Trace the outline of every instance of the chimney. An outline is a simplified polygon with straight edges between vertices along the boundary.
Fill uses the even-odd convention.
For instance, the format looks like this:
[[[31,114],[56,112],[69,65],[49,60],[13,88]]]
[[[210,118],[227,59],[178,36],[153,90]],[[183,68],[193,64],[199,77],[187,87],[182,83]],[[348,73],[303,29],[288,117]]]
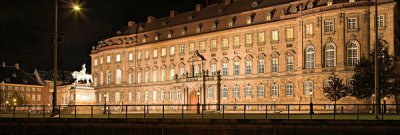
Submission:
[[[196,12],[200,12],[202,7],[202,5],[200,4],[196,4]]]
[[[17,69],[19,69],[19,64],[17,62],[15,65],[16,70]]]
[[[174,18],[176,16],[177,12],[178,11],[171,10],[170,13],[170,18]]]
[[[152,16],[148,16],[147,24],[148,23],[150,23],[156,18]]]
[[[224,0],[224,5],[226,6],[231,4],[231,0]]]
[[[128,27],[131,27],[136,23],[132,21],[128,21]]]
[[[2,67],[5,67],[6,66],[5,62],[2,62]]]

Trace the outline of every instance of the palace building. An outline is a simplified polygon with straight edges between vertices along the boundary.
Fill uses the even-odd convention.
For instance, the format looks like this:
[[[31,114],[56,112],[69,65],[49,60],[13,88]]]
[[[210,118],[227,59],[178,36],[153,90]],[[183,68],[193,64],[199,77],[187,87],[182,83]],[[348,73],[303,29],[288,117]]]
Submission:
[[[309,103],[312,96],[314,104],[332,104],[330,100],[324,96],[323,88],[327,81],[330,74],[334,72],[348,83],[352,81],[354,67],[362,56],[367,56],[374,47],[376,34],[388,43],[389,52],[397,57],[400,53],[399,38],[400,30],[399,26],[400,18],[399,6],[397,0],[378,0],[378,27],[379,33],[374,33],[375,25],[375,13],[374,0],[226,0],[222,2],[206,6],[196,5],[195,10],[181,13],[170,11],[170,16],[159,18],[149,16],[147,22],[137,23],[130,21],[127,26],[119,31],[112,37],[99,41],[91,52],[93,83],[96,93],[96,100],[98,104],[103,104],[106,99],[108,104],[198,104],[215,104],[220,100],[221,104],[269,104],[273,103],[288,104]],[[371,103],[370,100],[358,100],[352,96],[341,99],[338,103]],[[221,87],[217,89],[217,71],[221,72]]]

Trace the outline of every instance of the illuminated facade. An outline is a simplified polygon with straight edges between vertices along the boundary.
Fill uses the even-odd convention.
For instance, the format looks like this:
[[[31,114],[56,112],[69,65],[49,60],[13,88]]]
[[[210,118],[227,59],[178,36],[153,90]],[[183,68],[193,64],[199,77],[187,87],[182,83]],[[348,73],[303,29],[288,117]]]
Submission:
[[[324,97],[322,90],[329,75],[334,71],[348,83],[353,73],[354,66],[363,55],[367,55],[374,46],[374,24],[374,2],[369,0],[281,0],[277,1],[259,0],[226,0],[222,3],[210,5],[204,8],[200,5],[196,5],[196,10],[180,13],[171,10],[170,16],[157,19],[149,16],[147,22],[139,23],[129,22],[127,27],[117,32],[116,36],[101,41],[91,52],[93,82],[96,92],[96,99],[99,105],[104,103],[104,92],[107,97],[108,104],[196,104],[199,98],[201,104],[217,104],[216,71],[220,70],[222,75],[221,88],[221,103],[225,104],[244,103],[254,104],[261,103],[309,103],[311,95],[315,104],[333,103]],[[394,45],[400,41],[395,33],[399,33],[399,7],[395,0],[380,0],[379,5],[378,16],[379,36],[388,42],[389,52],[395,55],[399,55],[399,46]],[[339,103],[370,103],[350,97],[340,99]],[[210,77],[206,78],[206,92],[202,87],[202,70],[207,70]],[[204,57],[205,61],[195,61],[197,52]],[[199,89],[200,98],[196,94]]]

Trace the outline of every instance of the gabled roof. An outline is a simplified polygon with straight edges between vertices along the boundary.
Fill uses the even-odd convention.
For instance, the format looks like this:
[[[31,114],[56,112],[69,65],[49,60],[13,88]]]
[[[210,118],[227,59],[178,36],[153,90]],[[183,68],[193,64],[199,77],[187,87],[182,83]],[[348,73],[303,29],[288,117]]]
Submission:
[[[6,67],[0,66],[0,82],[2,82],[10,84],[15,84],[32,85],[41,85],[40,83],[27,73],[20,68],[18,68],[11,66],[4,66]]]
[[[59,70],[56,72],[58,73],[57,80],[59,82],[61,82],[61,85],[70,84],[72,84],[75,80],[72,76],[71,72],[67,71]],[[39,81],[43,82],[45,81],[49,81],[53,80],[54,72],[54,70],[49,70],[51,71],[36,71],[35,74],[37,74],[38,78],[42,79]]]

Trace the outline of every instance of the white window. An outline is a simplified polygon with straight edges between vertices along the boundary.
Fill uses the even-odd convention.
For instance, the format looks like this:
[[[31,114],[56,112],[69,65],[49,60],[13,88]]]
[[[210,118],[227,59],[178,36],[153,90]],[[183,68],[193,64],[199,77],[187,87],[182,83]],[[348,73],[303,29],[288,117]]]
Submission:
[[[170,55],[175,55],[175,46],[171,46],[170,49]]]
[[[208,94],[208,98],[213,98],[213,89],[214,88],[210,87],[208,89],[207,96]]]
[[[132,100],[132,92],[129,92],[128,95],[128,102],[131,102]]]
[[[216,49],[216,44],[217,44],[215,39],[211,40],[210,39],[210,44],[211,48],[209,49]]]
[[[141,74],[142,76],[141,72],[138,72],[137,75],[137,83],[140,84],[141,82],[141,77],[142,79]]]
[[[233,98],[239,98],[240,96],[240,90],[239,86],[235,85],[237,86],[234,86],[233,91]]]
[[[170,71],[170,80],[174,80],[175,76],[175,72],[174,68],[171,68]]]
[[[272,16],[270,12],[267,12],[265,18],[266,22],[267,21],[271,20]]]
[[[229,43],[228,38],[222,38],[222,48],[228,48],[229,47]]]
[[[335,49],[334,45],[330,44],[328,44],[325,49],[325,61],[326,67],[334,67],[335,65]]]
[[[311,81],[308,81],[304,82],[304,94],[306,95],[310,95],[311,93],[312,91],[313,93],[313,82]]]
[[[174,100],[174,90],[170,90],[170,91],[169,95],[170,93],[169,98],[170,101]]]
[[[293,96],[294,94],[294,87],[293,83],[288,83],[286,86],[286,95],[289,96]]]
[[[194,65],[194,70],[195,76],[199,76],[200,74],[200,70],[199,65]]]
[[[251,24],[252,22],[252,16],[247,16],[246,21],[247,24]]]
[[[185,49],[184,44],[181,44],[180,47],[180,52],[179,50],[180,54],[184,54],[184,47]]]
[[[163,83],[166,79],[166,71],[167,70],[163,69],[161,71],[161,80]]]
[[[265,91],[264,87],[265,89],[264,85],[259,85],[257,88],[257,96],[261,98],[265,96],[265,93],[264,95]]]
[[[240,36],[234,36],[233,39],[233,43],[234,41],[233,45],[236,46],[240,46]]]
[[[327,2],[327,6],[331,6],[333,4],[333,0],[328,0]]]
[[[239,65],[240,67],[239,62],[234,62],[233,67],[235,68],[233,69],[234,75],[239,75],[239,69],[240,69]]]
[[[186,29],[183,29],[181,32],[181,34],[182,36],[186,34]]]
[[[153,57],[158,57],[158,49],[154,49],[153,52]]]
[[[289,39],[293,39],[294,37],[294,29],[292,28],[286,28],[286,38]]]
[[[246,85],[246,96],[247,98],[251,98],[252,96],[252,88],[249,84],[247,87]]]
[[[379,15],[378,18],[378,27],[384,27],[385,25],[385,16],[383,15]]]
[[[137,94],[136,97],[136,101],[139,102],[140,102],[141,98],[141,92],[139,91],[135,94]],[[108,97],[107,99],[109,99]]]
[[[120,92],[115,92],[115,101],[118,102],[120,101]]]
[[[265,33],[264,32],[260,32],[256,35],[259,35],[257,36],[257,40],[260,44],[261,43],[265,42]]]
[[[116,56],[116,62],[120,62],[121,60],[121,56],[122,55],[118,54]]]
[[[111,61],[111,56],[107,56],[107,63],[110,63]]]
[[[193,52],[195,50],[195,46],[194,43],[189,43],[189,52]]]
[[[179,74],[182,79],[183,77],[185,72],[184,68],[184,64],[182,63],[181,62],[179,71],[180,73]]]
[[[293,71],[294,67],[293,61],[294,62],[293,56],[288,56],[286,60],[287,60],[287,64],[286,62],[287,66],[286,69],[287,67],[287,71]]]
[[[97,66],[98,60],[96,59],[94,59],[94,66]]]
[[[146,50],[145,53],[145,59],[149,59],[150,57],[150,55],[149,50]]]
[[[109,69],[107,72],[107,84],[111,84],[111,71]]]
[[[158,35],[154,37],[155,42],[156,41],[160,38],[159,37]]]
[[[315,52],[313,47],[310,47],[306,48],[306,67],[304,68],[308,69],[312,69],[314,68],[315,60]]]
[[[147,102],[149,99],[149,92],[147,91],[145,91],[145,101]]]
[[[121,84],[122,77],[122,73],[121,69],[117,69],[116,72],[116,84]]]
[[[333,20],[326,20],[325,23],[325,32],[333,32],[334,30],[334,24]]]
[[[153,78],[153,82],[157,82],[157,70],[154,70],[152,74]]]
[[[232,18],[228,23],[228,27],[233,27],[234,25],[234,20]]]
[[[165,90],[162,90],[161,93],[161,98],[164,102],[165,98]]]
[[[278,85],[276,84],[272,84],[271,87],[271,96],[275,97],[278,96]]]
[[[166,56],[166,48],[162,48],[162,55],[160,56]]]
[[[224,63],[222,66],[222,76],[228,76],[228,63]]]
[[[205,49],[205,41],[201,41],[200,43],[199,41],[199,46],[200,50],[204,51]]]
[[[140,51],[136,54],[138,54],[138,60],[141,60],[142,58],[142,52]]]
[[[129,71],[128,76],[128,84],[132,84],[133,80],[132,82],[133,76],[133,75],[132,71]]]
[[[279,66],[278,63],[278,58],[273,58],[272,61],[272,66],[271,64],[272,68],[272,72],[278,72],[279,67],[277,66]]]
[[[247,45],[252,44],[252,34],[246,34],[245,39],[245,44]]]
[[[279,31],[278,30],[274,30],[271,32],[272,38],[271,40],[274,41],[278,41],[279,39]]]
[[[103,73],[104,72],[100,71],[100,85],[103,85],[104,82],[103,77],[104,79]]]
[[[258,73],[264,73],[265,71],[265,63],[264,59],[259,59],[258,62]]]
[[[348,29],[353,30],[357,29],[357,18],[353,17],[354,18],[348,18]]]
[[[167,37],[170,38],[172,37],[172,33],[170,33],[172,32],[168,33]]]
[[[133,53],[129,53],[128,60],[131,61],[133,60]]]
[[[178,89],[177,92],[177,99],[181,99],[182,95],[181,89]]]
[[[222,89],[222,96],[223,98],[227,98],[228,96],[228,88],[224,87]]]
[[[347,46],[347,66],[355,66],[358,62],[358,45],[356,43],[352,42],[350,42]]]
[[[145,72],[145,83],[149,83],[150,79],[149,78],[149,71],[147,69]]]
[[[212,76],[216,76],[216,64],[211,64],[211,74]]]
[[[103,64],[103,57],[100,57],[100,64]]]
[[[355,0],[349,0],[350,4],[352,2],[355,2]]]
[[[153,95],[152,93],[153,101],[157,101],[157,91],[153,90]]]
[[[309,35],[313,35],[313,25],[311,22],[310,24],[306,24],[306,34]]]
[[[252,61],[251,60],[247,60],[246,63],[245,73],[247,74],[251,74],[252,72]]]

